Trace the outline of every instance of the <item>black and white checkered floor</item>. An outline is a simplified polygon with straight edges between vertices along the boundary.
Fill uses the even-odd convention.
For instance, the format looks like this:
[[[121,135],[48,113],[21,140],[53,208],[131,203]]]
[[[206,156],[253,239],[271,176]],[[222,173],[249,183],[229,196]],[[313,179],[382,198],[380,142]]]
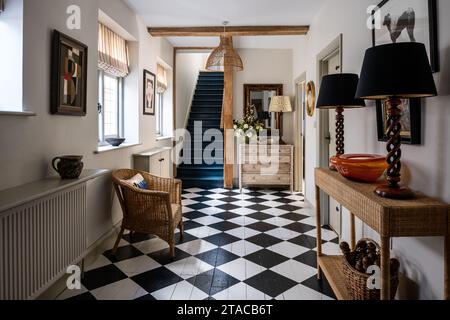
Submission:
[[[157,238],[141,234],[125,235],[115,256],[108,250],[86,269],[82,290],[74,291],[67,290],[58,297],[62,299],[132,300],[136,299],[159,300],[201,300],[206,299],[229,300],[265,300],[269,299],[310,300],[334,299],[333,294],[326,280],[318,281],[316,277],[316,228],[312,210],[305,207],[302,195],[276,191],[253,191],[247,190],[243,193],[221,189],[206,190],[196,189],[183,190],[183,208],[186,231],[184,241],[176,246],[176,259],[170,259],[167,243]],[[335,254],[339,251],[335,232],[323,229],[324,253]]]

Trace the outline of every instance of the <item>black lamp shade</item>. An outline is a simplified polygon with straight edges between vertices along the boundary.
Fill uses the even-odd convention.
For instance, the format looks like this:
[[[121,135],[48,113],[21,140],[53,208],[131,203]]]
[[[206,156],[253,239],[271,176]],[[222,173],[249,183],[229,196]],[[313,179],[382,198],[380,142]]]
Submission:
[[[410,42],[408,43],[399,43],[383,45],[370,48],[366,52],[361,73],[360,79],[355,97],[372,100],[378,100],[392,98],[419,98],[436,96],[437,92],[425,46],[424,44]]]
[[[354,74],[335,74],[333,75],[328,75],[323,77],[317,104],[317,109],[333,109],[337,107],[352,108],[358,108],[365,107],[365,102],[361,99],[355,99],[355,95],[358,83],[358,75]]]

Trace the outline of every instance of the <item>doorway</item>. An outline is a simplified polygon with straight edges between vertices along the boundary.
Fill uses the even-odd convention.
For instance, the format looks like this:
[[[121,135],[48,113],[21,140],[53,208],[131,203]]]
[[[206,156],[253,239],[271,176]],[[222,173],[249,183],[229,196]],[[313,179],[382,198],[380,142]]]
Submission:
[[[305,152],[306,132],[305,133],[306,124],[306,73],[304,73],[295,80],[295,100],[294,123],[294,127],[295,137],[294,141],[295,145],[295,173],[294,177],[295,191],[306,195],[305,172]]]
[[[329,167],[329,157],[335,155],[336,146],[335,129],[335,110],[318,110],[319,114],[319,157],[320,167]],[[323,77],[331,74],[342,73],[342,51],[343,35],[341,34],[326,47],[317,57],[318,73],[318,78],[319,87]],[[342,206],[336,200],[321,192],[320,198],[323,221],[323,225],[330,226],[341,238],[342,234]]]

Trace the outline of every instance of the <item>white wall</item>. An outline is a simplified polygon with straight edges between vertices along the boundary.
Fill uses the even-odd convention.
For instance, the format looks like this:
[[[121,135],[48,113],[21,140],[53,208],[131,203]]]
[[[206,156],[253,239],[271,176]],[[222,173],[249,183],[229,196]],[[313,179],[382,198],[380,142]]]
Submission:
[[[144,67],[156,74],[157,56],[173,66],[173,47],[166,41],[159,38],[151,38],[148,34],[144,23],[120,0],[24,0],[24,69],[26,73],[24,80],[24,103],[30,111],[37,113],[36,117],[20,117],[0,116],[0,190],[37,180],[54,173],[50,167],[50,162],[53,157],[64,154],[79,154],[84,156],[85,168],[105,168],[109,169],[128,168],[132,166],[132,154],[163,145],[171,145],[170,141],[157,143],[155,137],[155,118],[151,116],[144,116],[142,111],[143,87],[142,71]],[[133,44],[135,51],[129,81],[134,82],[134,92],[129,92],[130,99],[126,99],[125,109],[136,113],[140,141],[142,145],[133,148],[123,149],[101,154],[96,154],[98,134],[97,93],[98,89],[97,78],[97,24],[99,7],[140,42]],[[50,115],[49,109],[50,59],[51,37],[54,28],[85,43],[89,48],[89,55],[87,95],[87,117],[76,117]],[[66,25],[66,8],[73,4],[80,5],[82,14],[82,30],[67,30]],[[111,225],[117,222],[121,212],[114,210],[114,219],[103,222]],[[98,193],[104,192],[99,188]]]
[[[405,167],[404,180],[414,189],[419,190],[431,196],[450,202],[450,163],[450,144],[448,123],[450,123],[450,53],[450,39],[448,32],[450,25],[446,15],[450,10],[450,2],[446,0],[438,0],[439,14],[439,44],[441,64],[441,72],[434,74],[440,97],[424,100],[422,112],[423,120],[423,143],[419,146],[403,146],[403,163]],[[366,27],[366,8],[374,2],[367,0],[344,0],[338,1],[328,0],[311,25],[311,30],[307,37],[305,48],[305,60],[294,63],[297,73],[306,70],[308,80],[317,81],[316,64],[316,55],[341,33],[343,33],[343,71],[356,73],[360,72],[365,49],[371,46],[371,33]],[[400,291],[400,298],[440,299],[443,295],[443,240],[439,238],[408,238],[393,240],[393,251],[402,263],[402,270],[411,281],[402,281]],[[347,153],[385,153],[385,145],[377,141],[375,109],[372,102],[366,109],[348,111],[345,116],[346,128],[345,135]],[[315,198],[313,169],[319,164],[318,155],[319,142],[316,127],[318,118],[317,111],[315,117],[307,119],[306,138],[306,197],[312,204]],[[377,238],[368,228],[364,228],[365,236]],[[345,230],[348,230],[348,218],[344,217]],[[344,234],[344,238],[348,238],[348,234]],[[417,284],[419,292],[415,290]]]
[[[238,54],[241,56],[244,66],[244,70],[240,72],[235,72],[234,77],[234,91],[233,102],[234,108],[233,113],[234,119],[242,119],[244,107],[244,84],[283,84],[284,95],[289,96],[293,99],[294,95],[293,76],[293,50],[289,49],[237,49]],[[292,114],[287,113],[283,115],[283,135],[286,143],[294,143],[293,122]]]
[[[0,51],[0,111],[23,111],[22,100],[22,79],[23,75],[22,58],[22,53],[23,45],[21,36],[23,32],[23,0],[11,0],[6,3],[6,10],[0,14],[0,36],[2,47]]]
[[[289,49],[236,49],[243,62],[244,70],[240,72],[234,72],[233,118],[237,120],[242,119],[244,111],[244,84],[283,84],[283,94],[292,98],[295,96],[293,81],[293,50]],[[294,144],[293,118],[293,114],[286,112],[283,116],[283,137],[285,142],[289,144]],[[238,178],[238,169],[235,165],[234,178]]]
[[[211,52],[203,52],[181,51],[176,54],[176,88],[177,92],[176,101],[176,129],[185,128],[187,115],[190,110],[193,96],[197,83],[199,72],[205,70],[206,62]]]

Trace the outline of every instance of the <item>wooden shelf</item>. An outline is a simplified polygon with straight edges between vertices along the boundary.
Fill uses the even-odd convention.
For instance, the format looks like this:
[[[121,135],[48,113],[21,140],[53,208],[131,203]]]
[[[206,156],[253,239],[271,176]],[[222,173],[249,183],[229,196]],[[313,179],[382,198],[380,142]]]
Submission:
[[[392,237],[445,237],[444,256],[444,299],[450,299],[450,221],[448,217],[450,206],[436,199],[430,198],[420,193],[416,193],[416,198],[408,200],[395,200],[378,197],[374,192],[377,184],[368,184],[355,182],[345,179],[338,173],[325,168],[316,168],[315,173],[316,195],[316,213],[318,266],[327,278],[338,299],[349,299],[341,264],[340,257],[322,256],[321,229],[321,207],[320,195],[321,191],[333,198],[344,207],[350,211],[350,231],[351,247],[355,248],[356,235],[354,219],[358,218],[380,235],[381,271],[381,300],[390,300],[390,246]]]
[[[342,268],[342,256],[331,256],[323,255],[318,258],[318,263],[322,272],[325,276],[330,285],[338,300],[352,300],[352,299],[347,289],[345,277]]]

